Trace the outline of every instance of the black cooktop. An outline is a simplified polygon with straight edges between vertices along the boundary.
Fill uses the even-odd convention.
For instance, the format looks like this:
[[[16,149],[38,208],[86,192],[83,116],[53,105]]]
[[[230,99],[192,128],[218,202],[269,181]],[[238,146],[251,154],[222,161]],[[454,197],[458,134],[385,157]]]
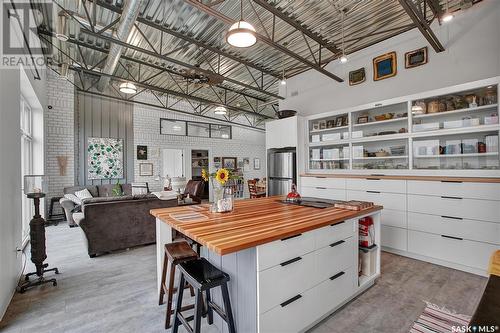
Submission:
[[[289,204],[304,206],[318,208],[326,208],[333,207],[335,203],[342,203],[345,201],[337,200],[331,200],[318,198],[308,197],[304,197],[298,202],[292,202],[284,200],[281,201],[282,203]]]

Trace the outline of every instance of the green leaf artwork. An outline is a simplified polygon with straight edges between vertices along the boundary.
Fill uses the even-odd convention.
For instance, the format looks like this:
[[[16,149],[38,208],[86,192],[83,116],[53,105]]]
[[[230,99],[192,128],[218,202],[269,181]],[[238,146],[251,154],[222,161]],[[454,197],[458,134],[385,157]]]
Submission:
[[[123,139],[105,138],[88,138],[87,159],[87,179],[119,179],[123,178]]]

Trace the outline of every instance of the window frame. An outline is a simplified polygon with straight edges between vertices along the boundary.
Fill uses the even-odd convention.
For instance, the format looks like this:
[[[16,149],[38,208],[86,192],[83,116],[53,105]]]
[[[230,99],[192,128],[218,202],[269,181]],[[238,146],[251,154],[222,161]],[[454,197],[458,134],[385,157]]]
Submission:
[[[174,119],[170,118],[160,118],[160,135],[167,135],[182,136],[191,137],[208,138],[213,139],[230,140],[233,138],[232,135],[233,133],[231,125],[212,123],[195,121],[181,120]],[[185,129],[184,134],[163,133],[162,128],[162,121],[185,122]],[[190,124],[203,124],[209,126],[209,135],[205,136],[189,135],[188,126]],[[229,138],[217,137],[212,136],[212,126],[224,126],[229,128]]]

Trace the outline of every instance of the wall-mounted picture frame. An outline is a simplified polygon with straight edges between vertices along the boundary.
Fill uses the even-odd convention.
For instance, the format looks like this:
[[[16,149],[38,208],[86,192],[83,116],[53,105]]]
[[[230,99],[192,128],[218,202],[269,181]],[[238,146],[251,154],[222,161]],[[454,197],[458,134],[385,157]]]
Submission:
[[[428,48],[426,47],[422,47],[422,48],[405,53],[405,68],[407,69],[417,67],[426,64],[428,61]]]
[[[325,129],[327,128],[327,124],[326,120],[323,120],[319,121],[319,128],[320,130]]]
[[[335,127],[339,127],[343,126],[343,116],[339,116],[341,117],[337,117],[335,120]]]
[[[349,124],[349,119],[348,115],[345,115],[341,118],[343,118],[342,125],[343,126],[348,126]]]
[[[233,170],[237,169],[238,164],[237,162],[237,158],[235,157],[222,157],[222,167],[228,169]]]
[[[332,120],[327,120],[327,126],[325,127],[330,128],[336,127],[335,122],[335,120],[331,119]]]
[[[349,72],[349,85],[352,86],[362,83],[366,81],[366,72],[364,67],[363,67],[356,70],[352,71]]]
[[[367,115],[362,115],[364,116],[359,116],[357,119],[357,123],[359,124],[363,124],[368,122],[369,118]]]
[[[153,176],[153,163],[140,163],[139,166],[139,175],[142,176]]]
[[[254,158],[254,170],[260,170],[261,166],[260,165],[260,158]]]
[[[312,127],[313,131],[316,131],[320,129],[320,127],[319,122],[316,122],[312,124]]]
[[[389,53],[379,56],[373,59],[373,80],[376,81],[386,79],[397,75],[397,57],[396,52],[389,52]]]
[[[143,145],[137,145],[137,160],[147,160],[148,158],[148,150],[147,146]]]

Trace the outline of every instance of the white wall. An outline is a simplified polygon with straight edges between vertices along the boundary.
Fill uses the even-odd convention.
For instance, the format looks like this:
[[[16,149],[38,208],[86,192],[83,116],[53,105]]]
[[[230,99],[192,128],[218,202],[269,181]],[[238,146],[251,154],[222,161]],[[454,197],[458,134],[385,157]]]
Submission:
[[[169,148],[184,149],[186,154],[190,156],[191,149],[198,149],[209,150],[210,158],[210,169],[214,172],[213,157],[237,157],[240,162],[245,156],[250,158],[251,171],[244,173],[245,179],[265,177],[266,168],[265,141],[265,132],[232,125],[232,139],[216,139],[170,135],[160,135],[160,118],[205,122],[204,118],[182,114],[139,104],[134,104],[134,146],[141,145],[148,145],[148,160],[138,161],[134,155],[135,171],[135,182],[148,182],[151,190],[156,191],[161,189],[162,185],[155,178],[161,167],[159,150],[163,148]],[[153,177],[140,177],[139,172],[139,163],[153,163]],[[152,103],[156,102],[155,97],[144,93],[135,98],[139,101]],[[190,110],[191,106],[186,101],[181,101],[174,107],[186,111]],[[260,158],[261,164],[260,170],[253,170],[253,158]],[[248,190],[246,185],[244,190],[248,196]],[[190,171],[189,157],[187,167]],[[214,119],[207,122],[216,123]]]
[[[286,95],[286,100],[280,102],[280,109],[295,109],[302,115],[316,114],[355,106],[444,87],[496,76],[500,74],[500,0],[482,2],[465,11],[459,13],[451,23],[440,26],[436,23],[431,26],[445,48],[444,52],[436,54],[419,31],[415,29],[350,55],[348,63],[341,65],[338,60],[331,63],[325,68],[336,74],[346,81],[339,83],[315,71],[309,71],[287,80],[286,88],[281,91]],[[377,82],[373,82],[372,58],[391,51],[397,51],[398,76]],[[428,45],[429,56],[428,64],[411,69],[404,69],[404,53]],[[365,66],[367,78],[365,82],[356,86],[348,86],[348,72]],[[298,92],[298,96],[291,96],[292,92]]]

